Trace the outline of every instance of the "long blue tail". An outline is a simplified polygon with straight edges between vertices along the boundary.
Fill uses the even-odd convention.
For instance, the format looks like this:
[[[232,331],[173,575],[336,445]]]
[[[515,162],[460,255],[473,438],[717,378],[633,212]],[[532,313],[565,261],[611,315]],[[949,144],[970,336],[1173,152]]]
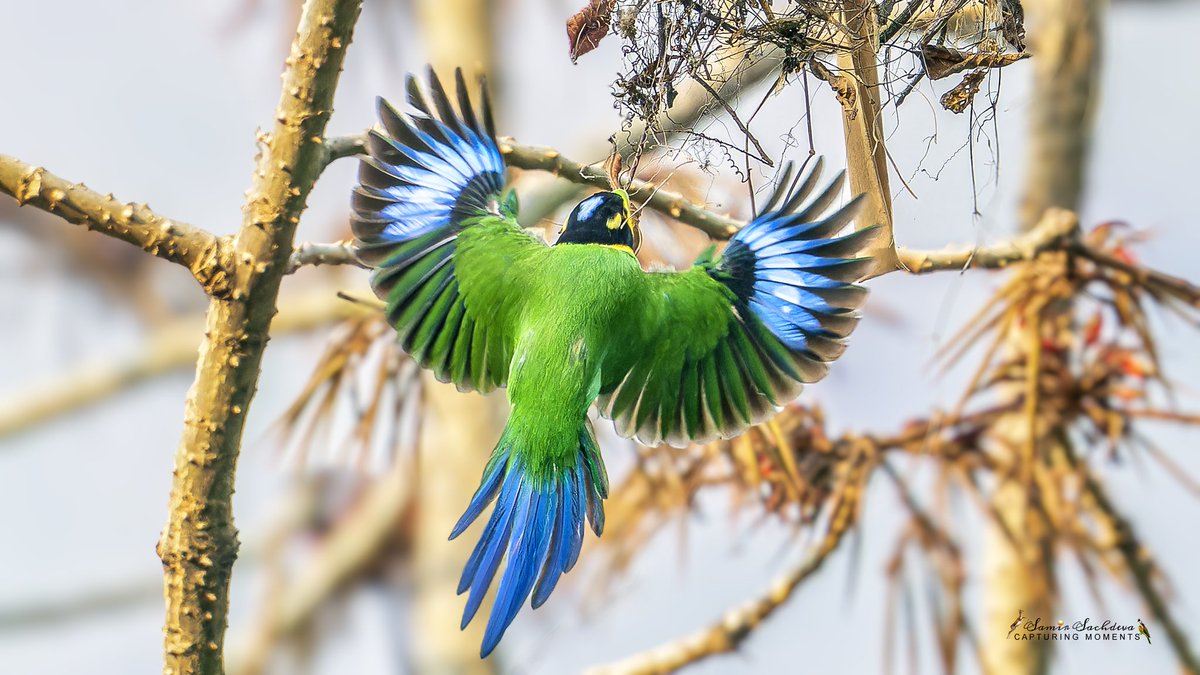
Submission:
[[[529,448],[514,417],[508,424],[484,471],[481,484],[450,536],[453,540],[478,518],[485,507],[494,501],[496,505],[462,573],[458,594],[470,591],[461,624],[464,629],[474,617],[506,553],[507,558],[481,648],[481,658],[491,653],[531,592],[533,609],[546,602],[562,574],[573,568],[581,550],[585,517],[598,537],[604,526],[603,500],[608,496],[608,479],[598,445],[585,418],[575,438],[563,438],[559,448]]]

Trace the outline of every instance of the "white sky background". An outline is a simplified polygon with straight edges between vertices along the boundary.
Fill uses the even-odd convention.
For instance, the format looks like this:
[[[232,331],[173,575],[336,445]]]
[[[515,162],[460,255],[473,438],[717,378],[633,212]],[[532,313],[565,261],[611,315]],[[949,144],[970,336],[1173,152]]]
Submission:
[[[148,201],[159,212],[225,233],[235,230],[252,166],[255,128],[268,126],[277,100],[280,65],[291,33],[283,0],[264,0],[262,10],[238,32],[223,32],[241,0],[201,3],[143,1],[32,3],[0,1],[0,54],[8,65],[0,108],[0,150],[126,200]],[[190,373],[181,371],[29,434],[0,440],[0,608],[157,579],[161,568],[153,548],[165,518],[169,479]],[[1194,120],[1200,92],[1192,80],[1200,65],[1192,34],[1200,21],[1200,2],[1114,5],[1108,22],[1107,59],[1084,224],[1120,218],[1155,234],[1138,252],[1152,266],[1196,280],[1195,158],[1200,155]],[[582,617],[575,601],[588,570],[574,572],[546,608],[522,611],[501,647],[513,671],[551,675],[617,659],[711,623],[728,607],[757,594],[801,556],[779,527],[729,519],[725,495],[712,495],[692,520],[684,549],[674,529],[651,544],[602,610]],[[894,275],[872,282],[873,298],[851,348],[826,380],[803,394],[825,406],[834,427],[885,431],[958,396],[965,374],[938,378],[929,364],[941,341],[972,314],[1001,278],[983,272],[918,278]],[[999,147],[1001,183],[981,188],[981,218],[972,218],[965,117],[938,111],[936,141],[923,165],[933,172],[950,160],[938,181],[916,172],[935,124],[936,93],[923,85],[889,121],[889,148],[920,200],[897,190],[897,240],[923,248],[993,240],[1009,233],[1021,172],[1029,65],[1005,69],[998,129],[976,145],[976,174],[981,186],[992,174],[988,163]],[[898,525],[896,503],[884,480],[872,485],[857,564],[843,550],[735,655],[703,663],[693,673],[874,672],[882,668],[884,567]],[[49,376],[138,349],[144,330],[133,315],[66,270],[54,253],[0,225],[0,402]],[[567,58],[563,21],[582,2],[509,0],[497,11],[503,43],[500,132],[580,158],[617,127],[607,88],[620,61],[612,39],[573,67]],[[153,596],[134,608],[95,619],[34,630],[0,630],[0,673],[151,673],[160,669],[161,606]],[[1127,464],[1105,473],[1113,492],[1180,592],[1173,611],[1194,637],[1200,636],[1200,581],[1197,577],[1196,501],[1154,467]],[[273,340],[249,422],[235,509],[245,542],[260,536],[285,482],[270,453],[266,428],[292,400],[323,345],[319,335]],[[403,72],[423,67],[422,48],[403,8],[369,0],[346,64],[329,133],[348,133],[369,125],[376,93],[400,99]],[[322,654],[322,672],[390,672],[403,657],[406,624],[379,592],[363,591],[330,621],[337,636]],[[1071,644],[1058,651],[1056,673],[1168,672],[1173,664],[1164,636],[1154,643]],[[1197,334],[1177,320],[1159,316],[1163,355],[1187,409],[1200,410]],[[321,181],[301,226],[301,239],[325,241],[346,211],[354,167],[336,164]],[[1065,617],[1148,618],[1124,590],[1106,584],[1106,611],[1093,606],[1077,568],[1064,568]],[[768,102],[753,127],[770,151],[777,150],[802,109],[799,86]],[[842,165],[840,124],[827,91],[820,91],[813,121],[818,146],[834,170]],[[1161,426],[1153,435],[1175,460],[1200,476],[1196,433]],[[253,560],[236,566],[231,635],[256,611]],[[187,274],[163,262],[154,277],[179,304],[200,306]],[[738,192],[728,169],[714,181],[713,201]],[[928,631],[922,634],[921,670],[936,668]],[[612,473],[628,462],[619,445],[608,444]],[[967,594],[977,610],[980,590],[972,578]],[[978,626],[983,640],[994,638],[1000,627]],[[365,286],[365,276],[351,271],[347,284]]]

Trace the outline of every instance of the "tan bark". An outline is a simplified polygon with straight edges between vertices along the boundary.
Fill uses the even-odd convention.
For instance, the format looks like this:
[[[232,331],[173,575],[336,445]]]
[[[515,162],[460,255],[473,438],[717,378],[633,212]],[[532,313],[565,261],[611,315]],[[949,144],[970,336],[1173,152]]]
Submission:
[[[211,295],[228,290],[227,270],[229,241],[191,225],[164,217],[152,211],[147,205],[121,202],[110,195],[102,195],[89,189],[81,183],[72,183],[40,167],[27,164],[13,157],[0,154],[0,191],[14,197],[20,205],[29,205],[59,216],[67,221],[133,244],[158,257],[185,266]]]
[[[204,317],[196,315],[174,319],[154,328],[136,352],[124,358],[107,358],[103,362],[89,363],[42,382],[22,387],[20,392],[0,399],[0,438],[25,432],[105,400],[127,389],[166,374],[179,371],[195,360],[198,345],[203,336]],[[338,297],[333,289],[327,287],[279,299],[278,313],[271,326],[271,336],[307,331],[329,325],[370,310]]]
[[[1098,86],[1100,28],[1104,3],[1091,0],[1038,0],[1025,2],[1030,28],[1035,75],[1028,138],[1028,166],[1020,218],[1024,230],[1031,230],[1049,207],[1077,209],[1084,182],[1091,120]],[[1061,430],[1043,426],[1035,402],[1032,408],[1000,421],[995,428],[1003,463],[1011,469],[993,494],[992,504],[1001,523],[991,522],[986,538],[985,585],[985,619],[982,644],[984,668],[994,675],[1046,673],[1049,656],[1048,642],[1000,639],[1021,609],[1029,620],[1040,617],[1044,623],[1052,620],[1051,564],[1046,525],[1030,503],[1032,463],[1039,457],[1053,456]],[[1029,363],[1027,378],[1037,378],[1037,356],[1041,348],[1042,328],[1066,320],[1070,307],[1055,307],[1041,313],[1037,321],[1028,321],[1010,337],[1007,351]],[[1010,393],[1016,397],[1025,389],[1024,383]]]
[[[848,96],[839,91],[839,96],[843,101],[843,122],[850,187],[853,194],[865,194],[865,203],[856,220],[856,229],[879,225],[880,231],[866,252],[875,258],[875,274],[890,272],[898,267],[893,230],[893,212],[881,111],[877,54],[878,46],[878,25],[872,3],[867,0],[845,0],[842,18],[849,32],[858,39],[838,53],[838,63],[847,78]]]
[[[201,345],[196,377],[187,399],[184,432],[177,451],[168,522],[157,549],[163,561],[166,606],[164,674],[222,673],[223,642],[227,620],[229,580],[238,545],[231,504],[236,464],[246,415],[254,393],[281,280],[291,254],[295,229],[310,189],[323,165],[322,135],[332,110],[333,94],[360,5],[360,0],[310,0],[304,4],[298,32],[285,65],[282,93],[271,133],[264,140],[244,214],[243,225],[233,242],[230,291],[213,297],[209,307],[205,340]]]

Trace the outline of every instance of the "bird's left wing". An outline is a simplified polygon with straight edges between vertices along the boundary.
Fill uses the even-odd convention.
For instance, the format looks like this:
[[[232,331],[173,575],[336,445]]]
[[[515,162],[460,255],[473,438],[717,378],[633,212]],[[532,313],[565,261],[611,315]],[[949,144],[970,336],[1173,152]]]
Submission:
[[[614,423],[619,434],[653,445],[662,441],[679,446],[733,435],[776,412],[799,393],[802,384],[820,380],[845,348],[844,339],[855,326],[866,289],[855,284],[871,263],[871,258],[854,257],[875,228],[836,237],[855,215],[858,199],[820,219],[840,193],[841,176],[803,207],[817,183],[820,161],[804,179],[789,180],[791,168],[761,214],[735,235],[719,261],[706,254],[689,271],[646,274],[645,297],[638,300],[641,315],[625,323],[619,345],[604,357],[599,407]]]
[[[396,329],[403,349],[443,381],[452,381],[462,390],[488,391],[506,383],[516,335],[516,321],[527,295],[527,284],[547,246],[517,225],[515,197],[503,195],[505,166],[495,138],[486,88],[482,100],[482,121],[475,114],[461,71],[456,72],[457,113],[438,78],[430,69],[431,107],[414,76],[407,79],[408,100],[413,110],[406,116],[379,99],[380,129],[371,129],[354,196],[352,225],[361,262],[376,269],[370,282],[377,295],[387,303],[387,319]]]

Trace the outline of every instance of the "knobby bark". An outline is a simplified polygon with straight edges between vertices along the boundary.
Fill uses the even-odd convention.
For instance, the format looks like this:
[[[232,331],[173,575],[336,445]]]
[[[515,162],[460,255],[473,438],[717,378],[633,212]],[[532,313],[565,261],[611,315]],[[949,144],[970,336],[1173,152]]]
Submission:
[[[229,580],[238,545],[231,507],[235,470],[246,415],[254,392],[282,277],[286,271],[297,224],[309,192],[323,165],[322,134],[332,111],[333,94],[360,7],[361,0],[307,0],[302,11],[298,31],[286,63],[281,96],[271,133],[263,140],[241,227],[232,244],[229,290],[214,295],[209,305],[205,341],[201,344],[196,376],[187,400],[183,435],[176,455],[169,520],[157,547],[164,566],[166,604],[165,674],[220,673],[228,607]]]
[[[80,184],[70,182],[44,169],[5,155],[0,155],[0,191],[15,198],[18,204],[32,206],[57,215],[68,221],[131,243],[160,258],[180,264],[187,268],[210,294],[228,291],[227,265],[229,242],[191,225],[160,216],[144,204],[124,203],[109,195],[99,194]]]
[[[986,540],[985,581],[985,636],[997,635],[1022,609],[1027,617],[1049,621],[1054,606],[1049,526],[1031,500],[1033,463],[1040,457],[1059,456],[1066,430],[1039,423],[1043,417],[1036,408],[1037,397],[1027,395],[1038,383],[1038,359],[1044,333],[1069,320],[1070,305],[1030,309],[1030,320],[1012,332],[1005,350],[1028,365],[1025,383],[1014,385],[1009,395],[1027,397],[1027,409],[999,421],[995,427],[1000,462],[1011,468],[994,492],[991,502],[997,519],[989,522]],[[1020,217],[1023,230],[1032,230],[1045,211],[1053,207],[1077,210],[1084,182],[1091,117],[1097,96],[1103,2],[1092,0],[1038,0],[1025,3],[1032,30],[1034,81],[1028,138],[1028,165]],[[1000,675],[1046,673],[1049,657],[1049,642],[990,639],[983,640],[983,660],[986,671]]]

